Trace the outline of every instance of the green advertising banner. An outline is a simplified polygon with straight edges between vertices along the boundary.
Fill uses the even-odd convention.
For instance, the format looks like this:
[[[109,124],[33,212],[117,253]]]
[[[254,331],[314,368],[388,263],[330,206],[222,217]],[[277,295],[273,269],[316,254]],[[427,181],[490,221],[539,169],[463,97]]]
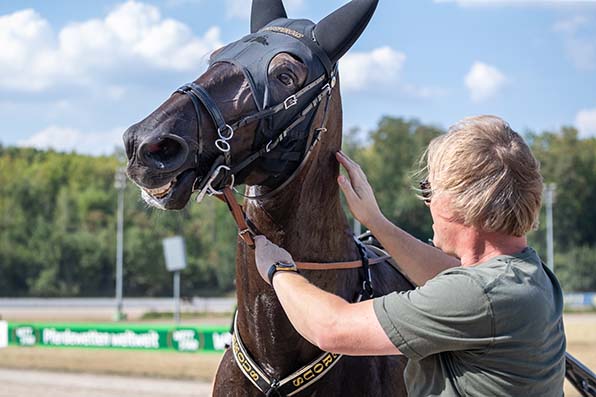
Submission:
[[[205,326],[201,327],[183,326],[106,324],[87,324],[19,323],[8,323],[8,344],[15,346],[70,347],[89,348],[116,349],[161,350],[170,350],[184,352],[217,351],[223,351],[232,339],[228,327],[213,327]]]

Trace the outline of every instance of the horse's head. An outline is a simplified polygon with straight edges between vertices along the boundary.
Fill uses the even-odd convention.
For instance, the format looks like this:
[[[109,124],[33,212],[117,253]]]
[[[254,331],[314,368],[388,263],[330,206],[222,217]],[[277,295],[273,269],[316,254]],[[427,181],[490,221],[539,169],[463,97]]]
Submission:
[[[187,204],[193,191],[200,190],[200,195],[231,183],[243,183],[273,187],[282,183],[299,165],[312,141],[313,119],[326,94],[330,93],[335,83],[336,63],[361,34],[372,15],[378,0],[353,0],[316,24],[304,19],[288,19],[281,0],[253,0],[250,35],[215,51],[211,56],[208,70],[194,82],[183,86],[147,118],[132,126],[124,133],[124,140],[128,161],[128,174],[142,189],[144,198],[148,203],[163,209],[181,209]]]

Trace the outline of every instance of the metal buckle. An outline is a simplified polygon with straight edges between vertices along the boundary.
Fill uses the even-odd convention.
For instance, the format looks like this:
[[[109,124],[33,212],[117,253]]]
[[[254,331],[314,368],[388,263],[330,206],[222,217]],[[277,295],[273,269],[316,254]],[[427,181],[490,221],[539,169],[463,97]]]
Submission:
[[[218,139],[215,141],[215,145],[221,152],[226,153],[230,151],[232,149],[228,141],[224,139]]]
[[[250,229],[246,228],[246,229],[241,230],[238,232],[238,236],[248,245],[250,246],[254,246],[254,240],[251,232]]]
[[[285,110],[288,110],[290,107],[295,106],[298,102],[296,95],[292,95],[287,98],[283,102]]]
[[[201,202],[205,195],[213,196],[215,194],[220,195],[224,193],[214,189],[211,184],[218,176],[221,170],[231,171],[230,167],[223,165],[219,165],[213,173],[209,178],[209,179],[203,188],[199,193],[196,199],[196,203]],[[230,187],[233,188],[235,181],[235,177],[233,174],[231,175],[232,181]]]
[[[217,133],[218,131],[218,136],[223,140],[227,141],[231,139],[234,135],[234,131],[232,127],[230,125],[226,124],[223,128],[218,128]],[[222,132],[227,130],[228,132],[229,130],[229,135],[226,137]]]

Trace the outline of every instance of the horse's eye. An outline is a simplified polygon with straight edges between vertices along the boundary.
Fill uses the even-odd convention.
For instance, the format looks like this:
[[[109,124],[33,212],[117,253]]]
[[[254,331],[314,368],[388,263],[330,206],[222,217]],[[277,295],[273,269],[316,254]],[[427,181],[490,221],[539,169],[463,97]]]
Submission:
[[[283,84],[287,86],[290,86],[294,84],[294,77],[291,73],[287,73],[283,72],[285,73],[280,73],[278,76],[278,80]]]

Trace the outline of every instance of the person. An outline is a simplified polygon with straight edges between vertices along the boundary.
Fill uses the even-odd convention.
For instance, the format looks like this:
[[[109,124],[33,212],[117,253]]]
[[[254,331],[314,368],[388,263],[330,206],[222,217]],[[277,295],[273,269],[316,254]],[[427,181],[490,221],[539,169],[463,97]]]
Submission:
[[[360,167],[343,153],[337,153],[337,159],[349,177],[339,176],[338,182],[353,215],[371,231],[395,259],[404,273],[419,286],[414,290],[392,294],[357,303],[350,303],[311,284],[295,271],[276,271],[292,269],[293,260],[289,253],[261,236],[256,238],[256,264],[263,279],[272,284],[284,310],[294,327],[307,340],[325,351],[354,355],[404,355],[409,359],[404,375],[409,396],[559,396],[563,394],[565,342],[562,314],[562,293],[556,278],[542,263],[536,252],[528,246],[526,234],[535,228],[539,214],[543,185],[539,164],[522,138],[503,120],[494,116],[479,116],[464,119],[452,126],[447,133],[432,140],[423,157],[427,176],[419,191],[430,211],[433,221],[434,247],[418,240],[386,219],[377,205],[373,191]]]

